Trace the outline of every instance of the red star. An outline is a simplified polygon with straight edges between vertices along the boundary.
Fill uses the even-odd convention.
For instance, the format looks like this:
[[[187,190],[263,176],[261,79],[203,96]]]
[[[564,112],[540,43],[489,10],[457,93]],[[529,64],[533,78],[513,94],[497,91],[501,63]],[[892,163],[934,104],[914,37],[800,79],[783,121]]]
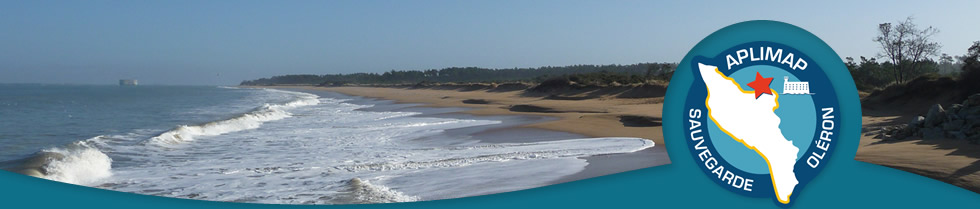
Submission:
[[[763,78],[759,72],[758,71],[755,80],[749,83],[748,82],[748,86],[752,88],[754,91],[756,99],[760,97],[763,93],[772,95],[773,94],[769,86],[770,86],[771,83],[773,79],[772,77],[768,78]]]

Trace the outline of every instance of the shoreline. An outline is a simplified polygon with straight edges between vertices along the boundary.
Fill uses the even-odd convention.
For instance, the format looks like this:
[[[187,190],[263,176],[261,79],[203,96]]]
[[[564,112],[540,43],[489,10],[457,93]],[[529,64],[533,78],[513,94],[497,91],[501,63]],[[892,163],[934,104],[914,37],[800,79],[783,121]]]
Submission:
[[[481,118],[489,117],[508,118],[521,117],[530,121],[509,121],[505,127],[483,128],[478,131],[461,131],[486,143],[528,142],[528,139],[520,140],[491,137],[495,135],[513,136],[518,135],[530,135],[546,137],[542,139],[530,139],[534,141],[543,141],[589,137],[635,137],[653,141],[656,145],[638,152],[582,157],[588,163],[582,170],[547,183],[549,185],[574,181],[645,168],[670,164],[670,160],[663,143],[662,132],[659,121],[662,105],[662,98],[623,99],[617,98],[600,98],[584,100],[553,100],[540,97],[528,97],[519,95],[522,91],[498,92],[396,88],[378,87],[324,87],[302,86],[271,86],[267,88],[297,89],[309,91],[321,91],[386,101],[391,101],[385,106],[395,106],[395,109],[374,110],[368,107],[367,111],[387,111],[412,108],[438,108],[443,110],[424,115],[431,117],[460,117],[473,116]],[[656,121],[647,121],[643,119],[650,119]],[[482,102],[470,102],[476,100]]]
[[[469,108],[459,112],[480,116],[497,115],[527,115],[557,117],[557,120],[528,124],[519,127],[535,128],[579,134],[590,137],[634,137],[652,140],[659,146],[664,144],[660,123],[663,97],[630,99],[598,97],[600,98],[576,100],[549,99],[542,97],[521,96],[521,91],[497,92],[424,89],[414,89],[379,87],[325,87],[303,86],[268,86],[268,88],[280,88],[335,92],[341,94],[394,101],[398,104],[422,104],[416,107],[442,107]]]

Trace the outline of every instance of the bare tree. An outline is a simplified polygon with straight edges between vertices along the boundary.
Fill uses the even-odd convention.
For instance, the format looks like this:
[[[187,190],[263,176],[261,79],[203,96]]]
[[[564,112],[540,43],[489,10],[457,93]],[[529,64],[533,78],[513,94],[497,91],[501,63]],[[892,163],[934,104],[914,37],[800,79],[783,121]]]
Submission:
[[[895,67],[894,72],[894,80],[899,83],[904,83],[911,79],[919,72],[920,62],[931,57],[938,55],[941,45],[937,42],[931,40],[932,36],[938,33],[938,29],[931,26],[920,30],[914,22],[912,17],[908,17],[905,21],[899,22],[894,25],[891,23],[885,23],[879,24],[878,32],[878,36],[874,38],[874,41],[880,44],[881,51],[878,57],[888,58]]]

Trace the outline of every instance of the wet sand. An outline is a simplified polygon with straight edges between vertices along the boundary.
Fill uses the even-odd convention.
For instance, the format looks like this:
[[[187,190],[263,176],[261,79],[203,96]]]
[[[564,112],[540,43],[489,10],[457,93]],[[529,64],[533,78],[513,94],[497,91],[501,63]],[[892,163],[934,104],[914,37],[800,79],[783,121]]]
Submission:
[[[357,96],[397,101],[397,103],[408,103],[423,104],[419,107],[456,107],[471,108],[461,113],[476,115],[526,115],[556,117],[556,120],[526,125],[522,127],[538,128],[579,134],[591,137],[635,137],[653,140],[659,146],[663,144],[662,129],[660,124],[663,97],[630,99],[624,98],[602,97],[578,100],[545,99],[547,97],[537,97],[521,96],[522,91],[490,92],[479,90],[471,91],[364,87],[288,87],[304,89],[328,91]],[[642,120],[635,117],[646,118],[649,123],[644,124]],[[483,102],[472,102],[476,100]]]

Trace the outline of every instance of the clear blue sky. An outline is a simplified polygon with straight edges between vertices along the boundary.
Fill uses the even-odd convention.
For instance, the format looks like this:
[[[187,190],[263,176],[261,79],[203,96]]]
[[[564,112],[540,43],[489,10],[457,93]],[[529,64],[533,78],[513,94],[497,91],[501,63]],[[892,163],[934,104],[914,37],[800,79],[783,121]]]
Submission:
[[[111,84],[121,78],[135,78],[150,84],[230,85],[244,80],[286,74],[320,74],[439,68],[457,66],[472,66],[496,68],[555,66],[579,64],[629,64],[643,62],[677,62],[699,40],[721,27],[746,20],[767,19],[787,22],[805,28],[825,40],[842,56],[874,56],[878,50],[872,40],[878,23],[899,21],[910,15],[922,26],[934,26],[942,30],[934,39],[944,45],[943,52],[960,56],[973,41],[980,40],[980,1],[900,1],[881,3],[842,1],[686,1],[674,2],[652,1],[305,1],[9,1],[0,1],[0,83],[60,83]]]

